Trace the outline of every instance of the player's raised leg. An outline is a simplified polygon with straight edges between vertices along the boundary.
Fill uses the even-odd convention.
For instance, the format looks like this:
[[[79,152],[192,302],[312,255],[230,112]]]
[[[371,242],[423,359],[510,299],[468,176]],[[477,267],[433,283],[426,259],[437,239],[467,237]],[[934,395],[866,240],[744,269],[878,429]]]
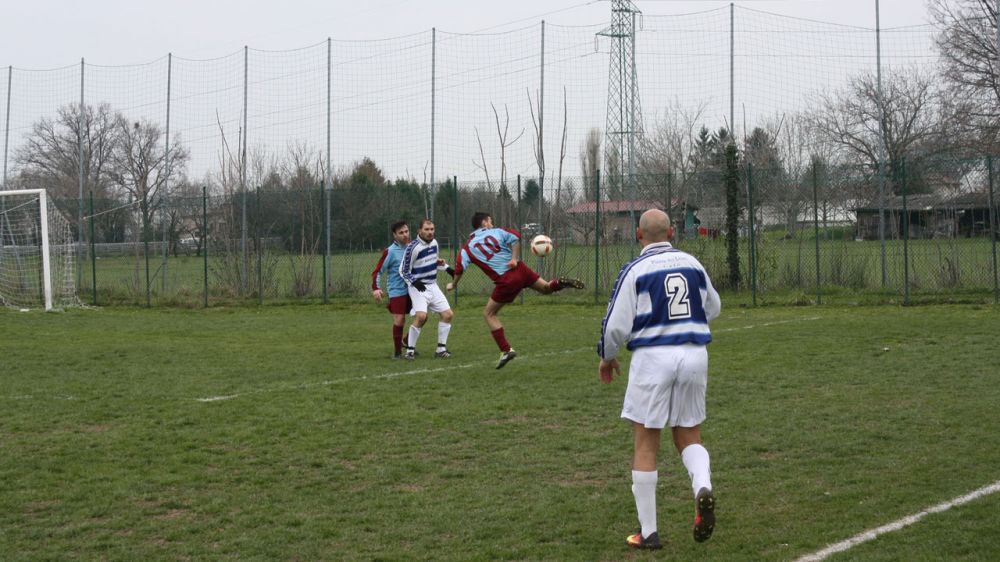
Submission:
[[[539,277],[531,286],[532,289],[542,294],[550,294],[568,288],[582,289],[585,287],[582,281],[573,278],[565,277],[560,277],[549,281]]]

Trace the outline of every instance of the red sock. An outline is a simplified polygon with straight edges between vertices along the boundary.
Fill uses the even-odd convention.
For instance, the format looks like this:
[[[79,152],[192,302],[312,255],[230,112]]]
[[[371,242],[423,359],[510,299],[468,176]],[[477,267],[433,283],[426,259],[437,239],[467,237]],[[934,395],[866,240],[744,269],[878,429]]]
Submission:
[[[393,325],[393,335],[394,349],[396,354],[401,354],[402,348],[403,326],[399,326]]]
[[[548,285],[549,285],[549,287],[553,292],[558,291],[562,288],[559,282],[558,278],[550,281]]]
[[[505,353],[510,351],[511,347],[504,335],[504,330],[502,327],[498,329],[491,331],[491,335],[495,340],[501,351]]]

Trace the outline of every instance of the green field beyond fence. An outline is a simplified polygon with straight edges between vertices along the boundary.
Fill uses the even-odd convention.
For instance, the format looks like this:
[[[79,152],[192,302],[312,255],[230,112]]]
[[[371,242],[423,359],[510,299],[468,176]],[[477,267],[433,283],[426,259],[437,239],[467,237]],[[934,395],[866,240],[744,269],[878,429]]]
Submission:
[[[765,234],[756,241],[755,263],[750,263],[749,238],[742,239],[740,258],[743,281],[738,288],[746,298],[759,303],[814,303],[847,295],[855,302],[903,302],[909,298],[926,302],[995,302],[997,281],[992,242],[984,237],[937,240],[889,241],[886,253],[886,283],[881,278],[881,247],[879,242],[831,238],[844,233],[832,230],[829,238],[802,237],[796,240]],[[328,256],[313,254],[293,254],[271,247],[249,254],[244,286],[240,253],[210,246],[207,259],[194,250],[183,248],[164,259],[160,245],[119,245],[83,265],[79,295],[84,304],[133,304],[159,306],[196,306],[250,302],[316,302],[325,299],[364,299],[370,295],[371,273],[380,255],[380,251],[335,252]],[[544,259],[529,255],[524,260],[546,278],[567,274],[584,280],[588,289],[575,293],[577,300],[592,301],[606,298],[621,266],[637,254],[639,246],[603,244],[599,247],[557,243],[556,254]],[[725,288],[728,271],[725,240],[700,237],[677,241],[676,246],[700,258],[716,284]],[[458,299],[466,295],[480,300],[492,290],[491,281],[477,270],[466,275]],[[455,249],[446,241],[441,253],[452,263]],[[539,298],[529,292],[527,299]]]
[[[600,385],[594,348],[604,307],[542,300],[504,309],[507,334],[520,355],[501,372],[492,368],[498,352],[480,315],[480,299],[458,305],[449,343],[453,359],[432,359],[433,338],[422,338],[416,362],[391,361],[390,316],[376,304],[183,310],[130,308],[72,309],[58,314],[0,309],[0,560],[639,560],[623,545],[636,520],[630,485],[631,430],[619,417],[626,380]],[[713,325],[705,443],[711,453],[718,522],[713,538],[702,545],[691,541],[692,497],[684,468],[667,442],[662,449],[658,498],[659,529],[667,544],[659,559],[718,561],[784,561],[797,559],[882,526],[898,524],[874,541],[860,542],[828,560],[995,560],[1000,552],[1000,493],[990,493],[928,514],[926,510],[1000,482],[997,418],[1000,314],[995,306],[743,307],[724,296],[723,314]]]

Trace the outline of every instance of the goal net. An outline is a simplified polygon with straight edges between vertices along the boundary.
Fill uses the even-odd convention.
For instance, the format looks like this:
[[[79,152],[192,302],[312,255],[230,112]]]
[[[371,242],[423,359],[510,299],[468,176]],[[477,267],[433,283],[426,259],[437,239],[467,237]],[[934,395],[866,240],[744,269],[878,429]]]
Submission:
[[[75,284],[75,246],[69,222],[48,198],[44,190],[16,190],[12,191],[0,191],[0,301],[4,306],[20,308],[36,308],[44,306],[46,310],[58,309],[78,303]]]

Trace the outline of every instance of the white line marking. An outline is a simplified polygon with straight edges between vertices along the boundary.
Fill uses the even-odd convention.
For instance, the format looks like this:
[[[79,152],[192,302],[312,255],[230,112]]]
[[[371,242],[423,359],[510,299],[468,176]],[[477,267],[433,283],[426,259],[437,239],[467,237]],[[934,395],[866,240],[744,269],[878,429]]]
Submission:
[[[795,562],[817,562],[825,559],[833,554],[846,551],[855,546],[874,539],[883,534],[896,531],[913,524],[929,514],[939,513],[977,499],[1000,491],[1000,480],[972,492],[934,506],[925,510],[871,530],[866,531],[846,540],[830,545],[815,553],[800,558]]]
[[[384,380],[398,377],[442,372],[457,369],[464,369],[482,365],[482,363],[467,363],[436,368],[420,369],[401,372],[361,376],[288,386],[282,386],[231,394],[214,396],[194,399],[196,401],[205,403],[225,401],[238,398],[247,395],[287,391],[294,390],[300,390],[313,387],[370,380]],[[806,318],[785,320],[725,329],[716,330],[715,332],[723,332],[743,330],[808,320],[817,320],[821,317],[810,317]],[[531,354],[536,357],[542,357],[591,351],[595,351],[596,345],[564,350]]]
[[[715,330],[712,330],[713,333],[729,332],[734,331],[751,329],[795,322],[819,320],[821,317],[815,316],[817,317],[810,317],[786,320],[776,321],[753,325]]]

